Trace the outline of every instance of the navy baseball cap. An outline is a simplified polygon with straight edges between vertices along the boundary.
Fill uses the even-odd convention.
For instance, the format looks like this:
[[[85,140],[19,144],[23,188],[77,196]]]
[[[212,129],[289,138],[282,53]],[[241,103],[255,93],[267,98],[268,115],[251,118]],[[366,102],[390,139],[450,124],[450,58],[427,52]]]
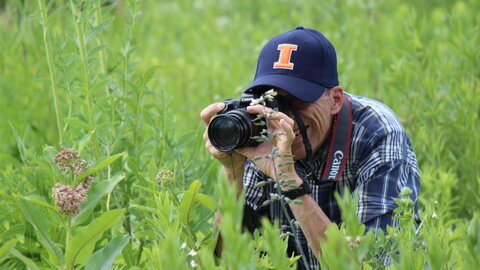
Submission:
[[[292,30],[275,37],[264,46],[259,56],[255,77],[252,83],[245,92],[264,91],[273,88],[277,88],[289,93],[304,102],[314,102],[322,95],[326,88],[331,88],[339,85],[338,80],[336,54],[334,47],[323,34],[315,30],[299,26]]]

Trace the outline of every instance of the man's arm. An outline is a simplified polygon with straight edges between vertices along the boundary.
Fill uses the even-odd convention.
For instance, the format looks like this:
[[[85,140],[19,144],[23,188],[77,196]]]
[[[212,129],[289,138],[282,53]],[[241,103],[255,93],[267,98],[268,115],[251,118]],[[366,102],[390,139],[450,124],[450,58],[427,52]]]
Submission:
[[[275,163],[269,158],[258,159],[255,157],[261,157],[271,152],[270,146],[266,143],[254,148],[248,147],[236,150],[254,161],[255,165],[267,176],[279,181],[275,178],[280,175],[285,175],[281,178],[290,179],[295,179],[297,187],[304,182],[296,172],[294,167],[293,158],[291,154],[291,146],[292,142],[295,137],[293,130],[294,120],[279,112],[268,118],[270,125],[270,132],[276,134],[274,146],[278,148],[278,153],[283,155],[275,156]],[[290,203],[290,207],[296,219],[300,222],[300,226],[306,237],[308,244],[318,259],[321,253],[320,241],[326,237],[325,232],[332,223],[320,207],[310,195],[304,195],[297,198],[302,201],[302,204]],[[270,110],[262,107],[254,106],[246,108],[251,113],[255,113],[266,114],[265,110]],[[285,191],[291,187],[281,187]],[[278,166],[281,164],[290,164],[283,166]]]
[[[317,259],[320,260],[321,253],[320,241],[327,239],[325,233],[332,223],[322,210],[314,199],[309,195],[304,195],[297,198],[303,203],[301,204],[290,203],[289,205],[294,215],[296,220],[300,223],[300,226],[307,240],[308,244],[312,250]]]
[[[244,165],[247,158],[235,152],[227,153],[218,151],[211,143],[208,136],[208,125],[212,117],[224,108],[224,103],[216,103],[208,106],[200,113],[200,115],[206,127],[203,137],[206,148],[214,158],[218,160],[222,165],[224,173],[229,183],[237,187],[237,198],[239,197],[243,189],[243,185]],[[219,258],[223,249],[223,244],[220,232],[219,232],[215,249],[215,253]],[[214,230],[218,230],[218,227],[221,221],[221,217],[219,212],[216,212],[214,224]]]

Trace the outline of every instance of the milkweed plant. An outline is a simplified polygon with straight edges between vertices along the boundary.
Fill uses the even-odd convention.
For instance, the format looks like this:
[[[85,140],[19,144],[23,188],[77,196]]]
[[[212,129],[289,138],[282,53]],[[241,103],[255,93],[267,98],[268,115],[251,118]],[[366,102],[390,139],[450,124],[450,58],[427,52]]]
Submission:
[[[293,221],[282,227],[274,220],[261,220],[262,226],[252,234],[242,231],[243,193],[237,198],[236,187],[229,184],[217,163],[204,148],[203,127],[197,112],[212,102],[240,95],[254,70],[256,58],[267,38],[301,25],[322,30],[336,46],[341,81],[346,91],[380,100],[396,112],[410,137],[421,169],[421,195],[416,202],[410,201],[408,189],[400,190],[394,215],[400,225],[381,231],[366,230],[356,215],[357,196],[354,190],[337,197],[343,222],[340,226],[331,226],[321,244],[322,254],[319,261],[323,269],[476,269],[480,264],[480,178],[477,158],[480,154],[478,114],[479,102],[479,1],[469,0],[423,1],[404,0],[380,1],[251,1],[57,0],[11,1],[0,1],[0,183],[0,269],[295,269],[302,256],[287,257],[287,239],[299,224]],[[284,207],[289,201],[278,193],[279,185],[293,185],[287,176],[278,173],[277,180],[259,184],[275,186],[266,206]],[[266,157],[276,163],[279,154],[272,142],[276,135],[266,129],[258,139],[273,146]],[[220,232],[223,239],[223,256],[215,257],[214,251]],[[421,223],[414,222],[413,204],[418,204]],[[269,92],[258,101],[258,105],[275,96],[275,92]],[[215,212],[221,215],[221,224],[214,229]],[[268,124],[269,112],[255,122]],[[289,14],[283,20],[273,20],[280,14]]]

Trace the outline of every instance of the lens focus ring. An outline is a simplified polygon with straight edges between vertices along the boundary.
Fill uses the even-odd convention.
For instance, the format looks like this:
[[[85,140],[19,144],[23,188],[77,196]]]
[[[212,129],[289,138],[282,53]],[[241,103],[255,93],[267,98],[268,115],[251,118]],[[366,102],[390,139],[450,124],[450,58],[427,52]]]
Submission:
[[[244,146],[249,146],[259,144],[250,138],[253,136],[258,136],[259,132],[259,128],[252,123],[253,116],[245,111],[241,110],[234,110],[223,114],[215,116],[211,121],[208,128],[208,136],[213,146],[220,151],[225,152],[229,152]]]

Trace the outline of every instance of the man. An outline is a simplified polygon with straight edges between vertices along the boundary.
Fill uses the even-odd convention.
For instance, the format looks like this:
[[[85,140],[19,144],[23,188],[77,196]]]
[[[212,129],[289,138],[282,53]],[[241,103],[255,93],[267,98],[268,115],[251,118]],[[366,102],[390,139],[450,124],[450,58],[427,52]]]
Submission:
[[[357,212],[359,219],[369,229],[385,229],[387,225],[396,226],[396,219],[392,219],[393,211],[397,206],[395,200],[404,186],[412,190],[411,200],[415,201],[420,191],[420,179],[416,158],[407,134],[392,110],[380,102],[346,93],[338,83],[336,56],[333,46],[319,31],[300,27],[277,36],[268,42],[261,51],[254,80],[245,92],[265,91],[273,88],[290,105],[291,113],[274,112],[270,115],[271,109],[258,105],[247,107],[248,112],[267,116],[271,134],[278,134],[272,142],[282,156],[276,158],[274,163],[268,158],[255,158],[270,154],[271,148],[266,142],[258,146],[237,149],[230,155],[213,148],[206,131],[204,137],[208,151],[222,164],[225,173],[230,181],[238,186],[239,190],[246,189],[244,221],[251,230],[258,224],[258,218],[263,216],[280,219],[281,224],[288,225],[286,213],[275,213],[276,217],[262,204],[269,199],[273,189],[257,184],[268,179],[278,181],[282,179],[293,179],[297,188],[282,185],[282,195],[293,200],[299,200],[302,204],[288,203],[289,209],[301,227],[293,231],[294,238],[301,247],[295,247],[294,242],[289,242],[289,251],[305,255],[299,262],[299,268],[315,269],[318,265],[316,258],[321,255],[320,241],[325,240],[325,232],[332,223],[341,224],[340,212],[334,193],[343,193],[346,186],[351,191],[358,191],[359,197]],[[201,116],[206,125],[214,115],[223,109],[223,103],[215,103],[202,110]]]

